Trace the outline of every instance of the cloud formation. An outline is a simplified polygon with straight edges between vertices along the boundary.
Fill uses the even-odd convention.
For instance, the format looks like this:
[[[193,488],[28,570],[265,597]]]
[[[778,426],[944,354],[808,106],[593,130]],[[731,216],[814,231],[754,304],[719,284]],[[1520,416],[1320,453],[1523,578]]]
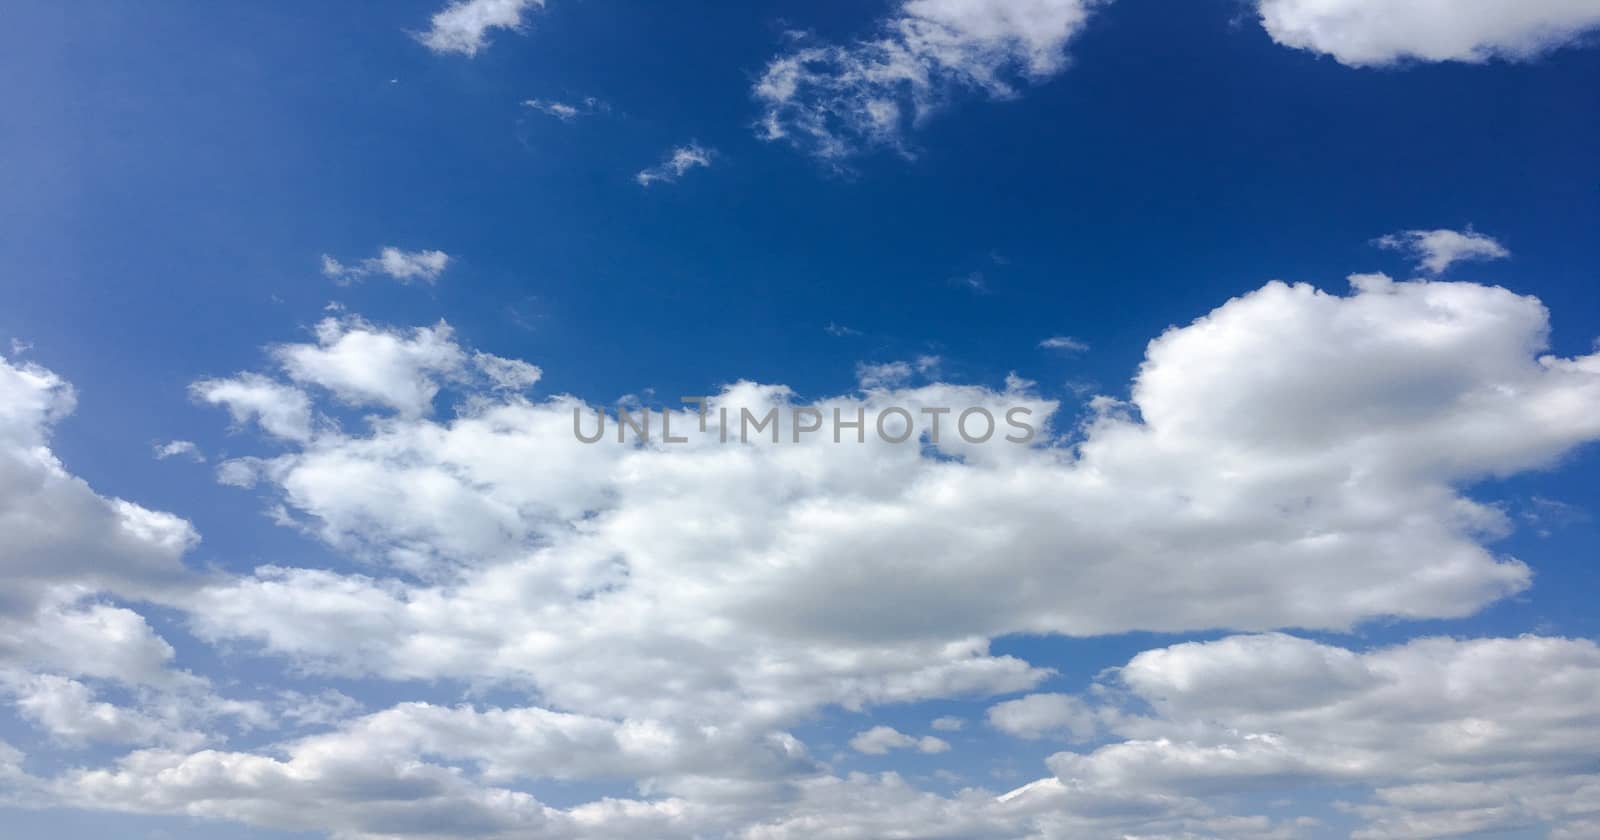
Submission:
[[[443,272],[451,260],[447,254],[438,250],[407,251],[390,246],[382,248],[378,256],[365,259],[354,265],[347,265],[328,255],[322,257],[322,274],[342,284],[354,282],[374,274],[383,274],[404,284],[419,280],[432,284]]]
[[[2,558],[13,586],[0,616],[0,691],[29,723],[64,743],[123,744],[121,758],[37,778],[0,751],[0,778],[42,801],[126,812],[197,815],[360,838],[851,837],[1286,837],[1305,824],[1238,811],[1240,794],[1338,784],[1370,837],[1429,837],[1431,828],[1533,820],[1582,836],[1600,655],[1591,643],[1543,638],[1423,641],[1363,652],[1268,631],[1146,651],[1081,693],[1037,693],[1051,671],[990,649],[994,639],[1018,633],[1084,636],[1132,631],[1346,629],[1377,618],[1463,616],[1528,586],[1532,570],[1488,547],[1513,521],[1463,490],[1476,479],[1539,467],[1600,434],[1600,356],[1544,356],[1549,317],[1538,301],[1495,287],[1358,275],[1348,295],[1271,282],[1153,340],[1125,403],[1098,396],[1081,426],[1059,427],[1058,405],[1013,376],[1002,388],[882,377],[852,393],[802,402],[784,385],[735,382],[714,394],[704,430],[690,411],[673,418],[684,443],[579,444],[572,419],[596,408],[573,395],[536,395],[537,367],[463,346],[448,325],[397,328],[350,316],[324,320],[313,341],[269,347],[266,369],[198,381],[194,395],[263,430],[263,452],[221,465],[229,484],[252,485],[279,522],[310,534],[356,565],[263,566],[243,575],[188,573],[180,561],[196,537],[182,520],[96,495],[41,452],[50,425],[71,407],[70,389],[46,369],[7,362],[0,370],[4,511],[24,510],[36,539]],[[1035,782],[1007,793],[976,788],[939,796],[895,774],[845,773],[814,757],[794,731],[818,712],[990,697],[989,724],[1007,733],[1083,746],[1055,753]],[[807,408],[863,417],[955,405],[1030,408],[1043,433],[1032,445],[920,441],[721,443],[719,408]],[[334,693],[232,698],[173,666],[173,651],[135,609],[146,602],[178,609],[194,638],[316,681],[472,686],[475,703],[393,703],[370,712]],[[873,721],[851,741],[866,756],[915,748],[936,763],[950,744]],[[559,806],[538,798],[540,779],[629,785],[632,791]],[[244,730],[276,733],[256,747],[229,743]],[[1495,814],[1463,803],[1508,802]],[[128,606],[84,599],[115,592]]]
[[[1434,275],[1442,273],[1456,262],[1483,261],[1508,258],[1511,252],[1493,238],[1470,230],[1463,232],[1446,229],[1431,230],[1410,230],[1384,236],[1374,241],[1380,247],[1405,253],[1417,261],[1418,267]]]
[[[994,98],[1014,97],[1022,86],[1054,76],[1066,65],[1066,45],[1081,29],[1100,0],[908,0],[869,38],[846,45],[818,44],[805,35],[796,35],[793,49],[769,61],[752,92],[762,111],[757,133],[765,140],[781,140],[834,166],[870,148],[885,148],[910,156],[909,131],[961,93],[974,92]]]
[[[709,167],[713,161],[714,151],[691,141],[688,145],[676,147],[669,152],[660,164],[641,171],[636,174],[635,179],[641,186],[647,187],[659,182],[674,182],[691,169]]]
[[[1514,3],[1497,0],[1459,0],[1447,4],[1426,0],[1258,0],[1260,21],[1273,40],[1284,46],[1330,55],[1342,64],[1358,67],[1386,65],[1408,60],[1432,62],[1453,61],[1477,63],[1494,59],[1529,60],[1568,44],[1600,25],[1600,3],[1595,0],[1523,0]]]
[[[492,29],[520,30],[523,26],[523,15],[534,8],[544,6],[544,0],[454,0],[449,5],[432,16],[429,30],[416,36],[419,41],[436,53],[457,53],[472,57],[488,45],[487,34]]]

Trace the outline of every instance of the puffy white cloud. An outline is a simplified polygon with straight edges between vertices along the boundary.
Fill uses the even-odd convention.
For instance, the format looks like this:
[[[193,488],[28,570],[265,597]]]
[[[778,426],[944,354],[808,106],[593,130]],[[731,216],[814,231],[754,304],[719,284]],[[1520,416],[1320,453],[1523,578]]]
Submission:
[[[443,273],[451,259],[444,251],[434,250],[407,251],[390,246],[381,249],[378,256],[365,259],[354,265],[347,265],[328,255],[322,256],[322,274],[341,283],[350,283],[374,274],[382,274],[406,284],[418,279],[432,284]]]
[[[674,182],[691,169],[709,167],[715,154],[713,150],[692,142],[686,145],[677,147],[669,152],[659,165],[642,170],[636,174],[635,179],[641,186],[647,186],[659,182]]]
[[[428,414],[438,390],[434,374],[454,375],[467,363],[467,357],[452,338],[452,329],[446,324],[416,328],[408,333],[379,329],[357,318],[326,318],[316,326],[317,345],[287,344],[274,347],[273,354],[289,377],[297,382],[326,388],[342,401],[352,405],[377,405],[391,407],[407,417]],[[492,367],[504,376],[516,375],[511,367]]]
[[[754,88],[754,96],[763,109],[758,131],[765,140],[783,140],[834,164],[873,145],[909,154],[905,133],[959,92],[970,89],[998,98],[1014,96],[1020,83],[1037,81],[1058,73],[1066,63],[1065,45],[1080,31],[1098,0],[908,0],[884,23],[875,37],[845,46],[816,44],[801,36],[793,50],[770,61]]]
[[[0,356],[0,535],[0,572],[6,583],[0,590],[0,624],[11,617],[30,621],[36,610],[96,592],[110,592],[137,599],[180,584],[185,577],[181,556],[200,539],[190,524],[177,516],[95,493],[83,480],[69,473],[48,446],[52,426],[75,409],[75,395],[70,385],[48,370],[35,364],[16,364]],[[0,643],[8,631],[0,625]]]
[[[1078,697],[1061,694],[1035,694],[997,704],[988,710],[987,718],[990,725],[1008,734],[1021,738],[1064,737],[1074,740],[1088,740],[1096,734],[1098,726],[1094,711]]]
[[[1567,44],[1600,24],[1600,3],[1595,0],[1524,0],[1515,3],[1498,0],[1456,0],[1447,4],[1430,0],[1259,0],[1258,11],[1265,30],[1280,45],[1327,54],[1349,66],[1384,65],[1404,60],[1481,62],[1496,58],[1528,60]]]
[[[302,390],[275,382],[261,375],[245,373],[232,378],[200,380],[191,386],[191,394],[199,401],[225,407],[236,423],[243,424],[254,420],[270,435],[291,441],[308,441],[314,433],[310,399]]]
[[[501,28],[515,30],[522,29],[524,14],[536,7],[542,8],[545,0],[455,0],[431,17],[429,31],[417,35],[418,40],[436,53],[459,53],[472,57],[487,46],[487,34],[489,30]]]
[[[830,776],[787,731],[820,709],[1031,692],[1050,672],[989,649],[996,636],[1307,626],[1339,630],[1372,618],[1461,616],[1528,585],[1528,568],[1485,547],[1511,519],[1463,494],[1469,481],[1544,465],[1600,433],[1600,359],[1543,356],[1549,318],[1538,302],[1494,287],[1361,276],[1347,296],[1273,282],[1151,342],[1126,404],[1099,397],[1079,430],[1052,428],[1056,405],[1013,376],[1003,388],[886,382],[858,393],[803,402],[782,386],[737,382],[714,395],[703,431],[692,411],[673,415],[674,443],[663,441],[658,412],[648,443],[577,442],[573,411],[593,419],[593,407],[569,395],[535,401],[520,391],[531,370],[460,347],[444,326],[401,331],[350,318],[325,321],[317,343],[274,347],[272,360],[305,391],[256,373],[212,382],[252,384],[218,399],[242,421],[265,413],[238,393],[284,389],[308,401],[287,447],[239,464],[284,519],[363,562],[361,569],[265,567],[246,577],[211,580],[177,604],[200,639],[285,658],[299,675],[437,681],[538,698],[523,708],[402,704],[364,716],[337,696],[283,696],[267,705],[285,722],[333,728],[255,751],[192,749],[173,734],[262,720],[173,673],[170,650],[135,613],[64,604],[64,626],[95,627],[129,653],[125,672],[95,656],[57,667],[48,648],[18,666],[39,688],[35,721],[154,720],[153,749],[48,781],[57,800],[88,807],[217,817],[360,837],[884,837],[1288,837],[1302,826],[1231,812],[1226,796],[1304,780],[1370,788],[1368,829],[1469,819],[1439,805],[1454,789],[1401,791],[1403,786],[1477,784],[1530,774],[1547,818],[1577,832],[1580,727],[1595,728],[1573,699],[1588,691],[1593,647],[1562,640],[1430,641],[1366,654],[1269,634],[1141,654],[1086,699],[1036,694],[993,707],[990,721],[1019,734],[1088,734],[1087,714],[1111,743],[1051,758],[1053,775],[1004,796],[977,789],[941,798],[891,776]],[[955,434],[892,445],[869,431],[894,407],[1030,408],[1042,434],[1033,444],[968,444]],[[796,408],[863,419],[865,443],[819,435],[723,444],[721,408],[791,416]],[[523,789],[540,778],[634,783],[639,797],[552,808]],[[360,430],[346,430],[314,412],[313,397],[373,407]],[[861,735],[876,747],[941,751],[947,743],[886,728]],[[152,681],[151,695],[116,705],[95,680]],[[1523,711],[1476,681],[1479,673],[1543,698]],[[210,717],[177,717],[166,710],[185,697],[205,697]],[[447,383],[460,389],[442,418],[427,413]],[[51,414],[33,388],[34,417]]]
[[[1456,262],[1501,259],[1510,257],[1510,251],[1491,237],[1468,230],[1463,232],[1446,229],[1432,230],[1413,230],[1387,235],[1375,241],[1380,247],[1404,252],[1416,259],[1420,267],[1433,274],[1440,274]]]
[[[93,692],[83,683],[55,675],[41,674],[22,679],[0,681],[13,683],[7,687],[14,695],[13,701],[24,717],[35,723],[54,737],[73,744],[92,743],[147,744],[163,740],[169,734],[162,722],[138,711],[94,700]],[[182,740],[196,742],[203,739],[194,733],[182,733]]]
[[[1208,797],[1331,784],[1367,789],[1372,796],[1349,807],[1372,822],[1353,836],[1364,838],[1432,838],[1586,818],[1600,801],[1592,757],[1600,746],[1600,713],[1590,700],[1600,688],[1600,649],[1592,641],[1537,637],[1467,640],[1429,638],[1362,653],[1278,633],[1176,645],[1139,654],[1117,673],[1116,683],[1128,696],[1106,695],[1121,706],[1102,716],[1122,739],[1087,753],[1060,752],[1047,761],[1056,776],[1028,794],[1041,799],[1089,789],[1168,797]]]
[[[962,730],[965,726],[965,722],[963,718],[952,716],[942,716],[931,721],[930,725],[934,730],[948,732],[954,732]]]
[[[721,445],[715,407],[702,434],[692,413],[673,419],[683,443],[650,445],[580,444],[573,437],[573,411],[593,419],[593,408],[565,396],[537,404],[515,395],[466,402],[448,422],[405,414],[379,419],[367,435],[325,435],[312,447],[261,461],[258,474],[290,515],[334,546],[382,561],[365,575],[277,567],[203,592],[192,608],[195,629],[213,639],[247,639],[321,669],[405,679],[505,680],[535,685],[557,707],[600,713],[788,720],[820,705],[876,703],[960,693],[1028,690],[1041,674],[1020,661],[987,654],[987,639],[1017,631],[1087,635],[1137,630],[1344,628],[1373,617],[1459,617],[1529,585],[1529,569],[1484,547],[1510,520],[1455,489],[1467,480],[1539,466],[1600,433],[1600,361],[1541,357],[1547,315],[1537,301],[1487,286],[1392,282],[1368,276],[1350,297],[1272,283],[1152,342],[1127,407],[1102,398],[1074,447],[965,443],[949,429],[935,448],[869,441],[835,445],[825,432],[795,444]],[[1008,391],[936,383],[794,405],[784,388],[739,383],[713,398],[713,406],[763,413],[800,407],[863,417],[869,430],[885,408],[983,405],[999,418],[1011,406],[1030,406],[1047,442],[1053,406],[1015,383]],[[654,652],[676,650],[670,667]]]

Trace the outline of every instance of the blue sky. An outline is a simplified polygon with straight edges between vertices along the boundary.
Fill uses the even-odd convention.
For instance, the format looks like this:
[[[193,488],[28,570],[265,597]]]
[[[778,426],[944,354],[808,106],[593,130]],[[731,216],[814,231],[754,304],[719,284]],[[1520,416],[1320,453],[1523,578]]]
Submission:
[[[280,5],[106,2],[71,8],[23,0],[0,33],[0,394],[0,562],[15,592],[0,599],[0,819],[16,837],[1181,837],[1581,837],[1600,830],[1600,723],[1583,692],[1600,689],[1594,566],[1600,334],[1597,4],[1540,0],[1440,14],[1428,2],[1365,0],[991,0],[726,4],[702,9],[562,0]],[[568,433],[572,408],[675,407],[681,394],[739,407],[1032,406],[1050,427],[1033,446],[581,446]]]

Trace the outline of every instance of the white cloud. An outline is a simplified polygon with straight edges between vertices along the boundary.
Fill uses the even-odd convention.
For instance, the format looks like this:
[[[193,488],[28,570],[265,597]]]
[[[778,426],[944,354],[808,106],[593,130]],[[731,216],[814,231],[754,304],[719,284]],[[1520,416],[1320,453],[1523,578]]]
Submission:
[[[404,332],[381,329],[358,318],[325,318],[316,327],[318,344],[284,344],[271,351],[289,377],[299,383],[323,387],[349,405],[378,405],[390,407],[409,417],[428,414],[438,390],[436,375],[454,376],[467,364],[467,356],[453,341],[451,328],[445,323]],[[527,376],[528,371],[488,362],[486,368],[505,377]]]
[[[1370,823],[1351,836],[1415,840],[1587,819],[1600,802],[1600,776],[1593,775],[1592,757],[1600,747],[1600,712],[1590,700],[1600,688],[1600,650],[1592,641],[1534,637],[1469,640],[1432,638],[1362,653],[1276,633],[1178,645],[1140,653],[1118,672],[1115,683],[1129,695],[1107,694],[1119,707],[1104,715],[1121,739],[1087,753],[1061,752],[1047,760],[1055,775],[1028,795],[1043,798],[1099,789],[1138,795],[1199,798],[1332,785],[1368,788],[1373,801],[1350,808]]]
[[[973,838],[1134,836],[1284,838],[1303,825],[1242,814],[1233,795],[1303,781],[1372,792],[1352,806],[1373,833],[1480,820],[1448,802],[1475,790],[1573,834],[1582,830],[1583,755],[1592,755],[1594,645],[1558,640],[1427,641],[1365,653],[1269,634],[1142,653],[1086,695],[1032,695],[994,706],[989,720],[1011,732],[1082,737],[1086,709],[1109,743],[1051,757],[1051,776],[1002,797],[976,788],[944,798],[893,775],[831,776],[787,730],[826,709],[1033,692],[1051,672],[989,649],[997,636],[1300,627],[1340,630],[1374,618],[1463,616],[1528,585],[1529,568],[1487,547],[1513,520],[1464,494],[1473,481],[1541,466],[1600,434],[1600,358],[1542,356],[1550,322],[1539,302],[1496,287],[1364,276],[1347,296],[1270,283],[1152,341],[1125,403],[1097,397],[1082,429],[1051,429],[1057,406],[1014,377],[1003,387],[886,383],[867,391],[801,403],[786,386],[736,382],[715,395],[706,431],[686,412],[672,421],[685,443],[579,444],[571,436],[576,397],[524,395],[531,370],[460,346],[444,324],[405,331],[346,317],[323,322],[317,343],[274,347],[274,370],[195,386],[272,437],[266,454],[238,461],[269,507],[359,565],[264,566],[243,577],[218,572],[181,597],[163,580],[107,578],[117,595],[177,606],[197,640],[280,660],[299,679],[383,680],[538,699],[535,707],[400,705],[363,715],[338,696],[269,694],[263,709],[216,697],[175,670],[172,649],[131,609],[42,596],[93,591],[118,559],[70,526],[72,505],[35,505],[28,513],[88,549],[88,564],[55,543],[0,557],[34,592],[0,622],[0,657],[37,699],[32,720],[63,731],[115,718],[153,744],[113,763],[31,781],[4,755],[0,771],[76,807],[201,816],[363,837],[952,837]],[[887,407],[1028,406],[1043,433],[1034,446],[920,442],[721,444],[716,408],[813,408],[876,420]],[[64,383],[34,367],[0,377],[0,512],[37,490],[45,429],[71,405]],[[206,750],[183,744],[183,734],[253,726],[265,716],[320,730],[272,745]],[[638,794],[555,808],[527,793],[540,778],[633,783]],[[179,520],[134,516],[135,547],[176,569],[193,533]],[[63,475],[50,492],[79,493],[91,538],[116,505]],[[942,739],[867,728],[869,748],[943,751]],[[341,428],[317,410],[326,400],[372,407],[359,428]],[[204,713],[172,712],[191,696]]]
[[[937,731],[952,732],[960,731],[964,728],[965,722],[962,718],[951,716],[945,716],[934,719],[929,725]]]
[[[673,182],[693,168],[710,166],[715,152],[692,142],[686,145],[674,148],[659,165],[641,171],[634,176],[639,184],[647,187],[656,182]]]
[[[1014,96],[1020,83],[1040,81],[1060,71],[1066,63],[1065,46],[1082,28],[1097,0],[908,0],[883,24],[875,37],[845,46],[817,44],[801,37],[795,49],[770,61],[754,88],[754,96],[763,109],[758,131],[765,140],[786,140],[802,150],[834,164],[869,147],[880,146],[910,154],[905,133],[960,92],[973,90],[998,98]]]
[[[582,99],[576,104],[550,99],[531,98],[523,101],[524,106],[556,118],[566,123],[579,116],[588,115],[609,110],[609,105],[595,97],[590,96]]]
[[[950,745],[943,740],[933,736],[914,737],[900,732],[892,727],[880,725],[859,733],[850,740],[851,748],[862,753],[872,755],[884,755],[893,750],[913,748],[921,752],[929,754],[941,753],[950,750]]]
[[[155,446],[154,451],[155,456],[159,461],[174,457],[184,457],[197,462],[205,462],[205,456],[194,442],[185,440],[174,440]]]
[[[127,597],[142,597],[178,584],[185,576],[181,556],[200,539],[190,523],[172,514],[148,509],[127,500],[100,496],[81,479],[69,473],[48,446],[52,426],[73,411],[76,400],[71,386],[47,369],[34,364],[16,364],[0,356],[0,535],[0,572],[6,583],[0,590],[0,648],[4,645],[6,617],[30,617],[45,605],[96,592],[114,592]]]
[[[382,274],[404,283],[420,280],[431,283],[439,277],[449,264],[450,258],[445,252],[437,250],[406,251],[392,246],[381,248],[378,256],[365,259],[354,265],[347,265],[328,255],[322,256],[322,274],[341,283],[350,283],[374,274]]]
[[[92,690],[82,682],[48,674],[39,674],[15,681],[9,688],[19,712],[27,719],[54,737],[72,745],[100,743],[147,744],[163,741],[173,737],[181,743],[193,748],[205,739],[194,732],[171,733],[163,722],[138,711],[95,700]]]
[[[269,434],[286,440],[307,441],[312,437],[313,425],[310,399],[304,392],[296,388],[278,383],[258,374],[244,373],[232,378],[200,380],[191,385],[191,394],[201,402],[226,407],[236,424],[243,424],[254,420]]]
[[[1098,725],[1093,711],[1077,697],[1061,694],[1035,694],[998,704],[988,709],[987,718],[990,725],[1010,735],[1022,738],[1064,737],[1074,740],[1087,740],[1096,733]]]
[[[1493,238],[1470,230],[1463,232],[1446,229],[1431,230],[1410,230],[1384,236],[1374,241],[1379,247],[1404,252],[1416,260],[1419,267],[1436,276],[1457,262],[1502,259],[1510,257],[1510,251]]]
[[[879,389],[901,385],[908,381],[913,373],[913,366],[905,360],[885,363],[858,363],[856,367],[856,376],[858,384],[864,389]]]
[[[525,390],[538,382],[543,374],[539,367],[520,360],[509,359],[482,352],[475,352],[472,357],[473,363],[489,380],[495,390]]]
[[[1077,353],[1086,352],[1090,346],[1085,342],[1070,336],[1054,336],[1041,341],[1038,346],[1042,349],[1060,350],[1071,353]]]
[[[1571,43],[1600,24],[1600,3],[1595,0],[1457,0],[1448,4],[1429,0],[1259,0],[1258,9],[1264,29],[1280,45],[1327,54],[1349,66],[1377,66],[1406,60],[1482,62],[1492,59],[1527,60]]]
[[[645,707],[660,714],[788,719],[820,706],[1030,688],[1040,675],[1017,660],[989,655],[986,640],[1008,633],[1102,633],[1297,626],[1342,629],[1375,617],[1459,617],[1528,586],[1530,569],[1484,545],[1512,525],[1505,513],[1460,494],[1465,482],[1543,465],[1600,431],[1600,360],[1539,357],[1548,319],[1538,301],[1470,283],[1367,283],[1345,297],[1275,282],[1153,342],[1126,407],[1101,397],[1076,447],[965,444],[946,427],[936,452],[884,443],[833,445],[828,434],[774,446],[720,446],[715,411],[705,434],[687,413],[673,420],[689,444],[581,445],[571,437],[574,408],[593,418],[593,408],[563,396],[535,404],[516,394],[480,394],[445,422],[400,409],[361,435],[325,434],[314,446],[264,459],[258,472],[272,501],[332,545],[382,560],[364,575],[278,567],[207,591],[194,606],[196,629],[212,639],[248,639],[313,667],[396,678],[531,681],[557,706],[616,714]],[[1007,391],[933,383],[914,388],[892,385],[803,405],[874,419],[891,406],[1030,406],[1042,428],[1056,407],[1016,383]],[[736,383],[712,404],[763,412],[794,405],[786,388]],[[670,669],[643,652],[668,643],[684,651]],[[716,558],[714,575],[694,558]]]
[[[492,29],[520,30],[523,26],[523,15],[531,9],[544,6],[544,0],[455,0],[431,17],[431,25],[428,31],[417,36],[418,40],[436,53],[459,53],[472,57],[487,46],[487,33]]]

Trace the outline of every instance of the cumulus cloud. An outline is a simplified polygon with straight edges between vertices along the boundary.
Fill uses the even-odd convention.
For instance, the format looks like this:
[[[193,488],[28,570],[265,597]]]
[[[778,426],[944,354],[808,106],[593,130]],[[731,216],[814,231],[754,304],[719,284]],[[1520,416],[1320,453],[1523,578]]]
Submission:
[[[573,410],[592,419],[594,408],[565,396],[536,403],[516,394],[466,403],[452,420],[429,420],[406,399],[386,403],[397,413],[361,435],[327,434],[315,446],[263,459],[260,471],[276,504],[333,545],[376,557],[427,580],[276,567],[205,593],[194,610],[199,631],[215,639],[247,639],[311,665],[402,679],[464,678],[532,681],[558,704],[708,715],[749,707],[779,720],[829,702],[855,705],[965,691],[1026,690],[1039,676],[1023,662],[987,654],[987,640],[1010,632],[1099,633],[1297,626],[1343,629],[1370,618],[1463,616],[1529,585],[1530,569],[1485,547],[1511,520],[1457,489],[1482,476],[1538,467],[1600,434],[1600,361],[1539,356],[1549,322],[1539,302],[1496,288],[1454,283],[1400,283],[1367,277],[1349,297],[1274,282],[1152,342],[1128,405],[1098,398],[1074,448],[1056,446],[1047,422],[1057,407],[1016,382],[1006,390],[932,383],[916,387],[892,384],[799,406],[863,417],[869,429],[888,406],[1028,407],[1045,430],[1036,445],[971,445],[948,433],[931,449],[882,442],[835,446],[827,434],[768,446],[723,446],[715,408],[703,433],[690,412],[672,422],[687,444],[583,445],[573,439]],[[786,388],[738,383],[713,396],[712,405],[760,414],[797,407]],[[704,655],[675,662],[669,678],[649,656],[621,665],[667,639]],[[716,558],[715,575],[689,559]],[[729,706],[697,693],[712,685]]]
[[[72,387],[51,371],[36,364],[16,363],[0,356],[0,535],[0,569],[7,584],[0,591],[0,619],[31,616],[46,605],[96,592],[113,592],[128,597],[144,597],[176,584],[185,577],[182,555],[200,540],[197,533],[187,520],[125,500],[99,495],[81,479],[69,473],[48,446],[53,425],[73,411],[77,402]],[[0,626],[0,646],[6,631]]]
[[[322,257],[322,274],[342,284],[354,282],[374,274],[382,274],[403,283],[419,280],[432,283],[440,276],[450,262],[450,258],[445,252],[437,250],[407,251],[390,246],[381,249],[378,256],[367,258],[353,265],[347,265],[328,255]]]
[[[801,35],[792,50],[771,60],[754,86],[753,95],[763,110],[757,133],[766,140],[781,140],[834,165],[868,148],[883,147],[910,155],[907,132],[960,93],[970,91],[996,98],[1014,97],[1022,85],[1042,80],[1059,72],[1066,65],[1066,44],[1081,30],[1098,0],[908,0],[869,38],[846,45],[819,44]]]
[[[487,34],[494,29],[520,30],[523,26],[523,15],[535,7],[542,8],[545,0],[455,0],[431,18],[429,30],[416,36],[419,41],[436,53],[458,53],[472,57],[488,45]]]
[[[198,640],[280,663],[304,679],[470,686],[476,696],[529,697],[526,706],[398,704],[365,715],[335,697],[266,700],[267,717],[321,730],[253,749],[190,746],[183,733],[257,725],[254,713],[182,680],[163,641],[125,607],[33,598],[1,639],[38,726],[92,742],[114,729],[69,730],[117,719],[146,746],[111,763],[37,780],[57,803],[144,813],[179,813],[360,837],[966,837],[1138,836],[1284,838],[1304,825],[1235,811],[1239,794],[1311,783],[1370,793],[1349,805],[1375,837],[1484,819],[1452,803],[1480,790],[1578,837],[1583,797],[1597,662],[1593,644],[1549,639],[1432,641],[1362,652],[1270,633],[1146,651],[1081,695],[1032,694],[1052,672],[990,649],[994,638],[1021,633],[1079,636],[1136,631],[1346,629],[1376,618],[1463,616],[1529,585],[1530,569],[1489,547],[1513,520],[1466,493],[1475,480],[1544,466],[1600,433],[1600,357],[1546,355],[1549,315],[1537,301],[1497,287],[1360,275],[1348,295],[1274,282],[1152,340],[1125,402],[1096,397],[1080,427],[1057,427],[1059,406],[1016,377],[997,387],[888,379],[853,393],[803,401],[784,385],[735,382],[712,394],[703,428],[692,408],[672,416],[679,442],[647,442],[579,444],[573,413],[592,419],[596,407],[568,394],[533,398],[534,366],[463,347],[445,324],[403,330],[344,316],[319,324],[317,342],[271,347],[269,370],[196,383],[196,394],[263,428],[269,446],[240,465],[272,511],[358,564],[277,565],[207,579],[179,599],[151,585]],[[980,789],[936,796],[893,774],[833,776],[789,730],[825,709],[1005,695],[987,717],[1000,730],[1102,745],[1053,755],[1038,781],[1003,795]],[[943,438],[722,442],[722,410],[859,416],[868,430],[893,407],[914,414],[949,406],[1031,410],[1041,435],[1030,445]],[[63,384],[40,369],[15,368],[0,414],[0,451],[34,458],[44,429],[70,405]],[[631,783],[637,793],[556,807],[527,792],[539,778]],[[871,725],[857,736],[871,750],[946,750],[941,739]],[[165,683],[150,702],[120,702],[95,681]],[[3,493],[34,480],[50,470],[8,467]],[[172,716],[165,710],[193,695],[211,718]],[[339,404],[370,410],[359,427],[331,420]],[[179,539],[157,555],[175,565],[190,540]],[[83,575],[50,566],[40,587]],[[98,649],[59,666],[63,650]],[[123,641],[86,646],[73,633]],[[102,514],[110,502],[76,486]]]
[[[384,330],[357,318],[326,318],[316,325],[317,344],[283,344],[271,351],[289,377],[298,383],[323,387],[349,405],[376,405],[392,408],[409,417],[428,413],[438,389],[435,375],[455,375],[467,362],[467,356],[453,340],[451,328],[444,323],[403,332]],[[514,371],[491,365],[491,369],[504,376],[515,376]]]
[[[1078,698],[1061,694],[1035,694],[998,704],[988,709],[987,718],[990,725],[1008,734],[1021,738],[1036,739],[1048,736],[1068,738],[1072,740],[1088,740],[1097,732],[1097,722],[1091,709]]]
[[[1415,259],[1419,267],[1432,274],[1440,274],[1457,262],[1503,259],[1510,256],[1510,251],[1493,238],[1470,230],[1464,232],[1445,229],[1430,230],[1410,230],[1384,236],[1374,241],[1379,247],[1405,253]]]
[[[1591,758],[1600,745],[1600,714],[1588,700],[1600,686],[1600,648],[1588,640],[1533,637],[1466,640],[1429,638],[1362,653],[1277,633],[1177,645],[1138,654],[1116,674],[1109,719],[1118,739],[1087,753],[1060,752],[1047,760],[1055,775],[1025,792],[1037,801],[1095,790],[1113,790],[1125,795],[1200,798],[1328,785],[1364,786],[1373,796],[1348,808],[1370,822],[1353,837],[1416,840],[1545,824],[1570,829],[1591,816],[1597,783]]]
[[[227,408],[235,423],[242,424],[254,421],[270,435],[288,440],[307,441],[312,437],[313,423],[310,397],[299,389],[277,382],[258,374],[246,373],[231,378],[199,380],[191,385],[190,392],[198,401]]]
[[[656,182],[673,182],[690,170],[699,167],[710,167],[715,151],[692,142],[672,149],[660,164],[638,172],[634,178],[640,185],[647,187]]]
[[[1494,59],[1529,60],[1572,42],[1600,25],[1600,3],[1595,0],[1528,0],[1512,3],[1495,0],[1462,0],[1447,4],[1424,0],[1259,0],[1258,11],[1265,30],[1278,44],[1330,55],[1343,64],[1360,67],[1390,64],[1402,60],[1482,62]]]

